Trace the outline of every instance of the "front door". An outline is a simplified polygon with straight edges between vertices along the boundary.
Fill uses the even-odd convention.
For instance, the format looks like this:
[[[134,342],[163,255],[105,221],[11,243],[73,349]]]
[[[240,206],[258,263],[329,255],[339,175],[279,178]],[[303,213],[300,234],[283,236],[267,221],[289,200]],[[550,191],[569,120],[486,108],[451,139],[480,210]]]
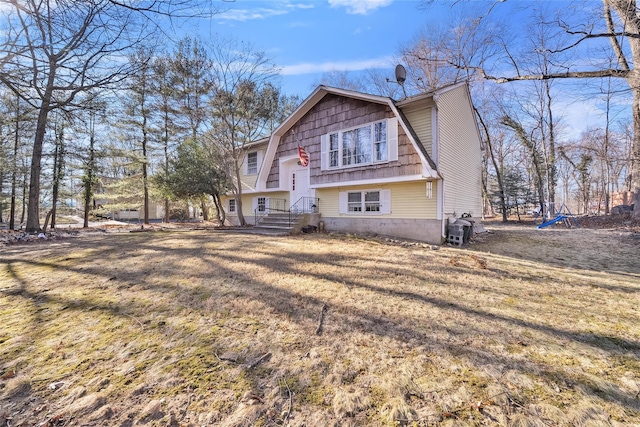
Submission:
[[[305,167],[300,167],[290,171],[290,196],[291,200],[290,202],[292,210],[302,211],[304,207],[303,203],[306,202],[300,199],[304,197],[313,197],[309,188],[310,183],[309,180],[309,168]],[[307,204],[310,202],[306,200]]]

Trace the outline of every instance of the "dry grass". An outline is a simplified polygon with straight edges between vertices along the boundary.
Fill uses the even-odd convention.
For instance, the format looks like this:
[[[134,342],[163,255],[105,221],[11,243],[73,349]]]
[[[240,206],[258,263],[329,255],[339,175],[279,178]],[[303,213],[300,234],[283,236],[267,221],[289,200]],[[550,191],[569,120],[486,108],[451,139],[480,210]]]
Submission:
[[[0,248],[0,425],[81,426],[267,426],[432,425],[575,426],[640,425],[640,324],[638,320],[640,281],[639,242],[633,236],[601,231],[502,229],[464,250],[405,245],[346,236],[310,235],[283,238],[263,237],[207,231],[108,234]]]

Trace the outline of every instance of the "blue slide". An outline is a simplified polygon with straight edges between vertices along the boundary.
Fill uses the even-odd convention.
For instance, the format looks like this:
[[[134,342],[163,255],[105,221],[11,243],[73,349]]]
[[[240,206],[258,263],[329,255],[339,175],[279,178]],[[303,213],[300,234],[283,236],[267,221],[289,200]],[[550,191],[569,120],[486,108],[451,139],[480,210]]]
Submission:
[[[558,214],[556,217],[541,224],[536,227],[538,229],[544,228],[557,223],[563,221],[567,218],[569,218],[567,216],[562,214]]]

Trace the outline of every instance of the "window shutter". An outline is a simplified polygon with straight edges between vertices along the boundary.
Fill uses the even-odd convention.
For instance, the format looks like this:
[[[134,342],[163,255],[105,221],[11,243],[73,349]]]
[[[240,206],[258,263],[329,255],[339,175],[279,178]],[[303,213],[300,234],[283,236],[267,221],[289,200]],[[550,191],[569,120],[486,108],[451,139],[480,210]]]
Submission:
[[[340,192],[339,195],[339,213],[342,214],[346,214],[348,210],[348,193],[346,192]]]
[[[329,142],[329,135],[327,134],[323,134],[325,135],[321,135],[321,170],[327,170],[328,168],[328,160],[329,154],[328,156],[329,145],[328,140]]]
[[[270,207],[270,199],[269,197],[265,197],[265,209],[267,209],[267,211]]]
[[[387,136],[388,158],[389,161],[398,161],[398,122],[397,118],[391,118],[387,120]]]
[[[248,153],[245,153],[243,159],[243,166],[242,164],[243,175],[248,175]]]
[[[391,212],[391,190],[387,189],[385,189],[380,191],[381,211],[382,214],[390,214]]]
[[[258,197],[253,197],[252,202],[252,211],[255,212],[258,207]]]

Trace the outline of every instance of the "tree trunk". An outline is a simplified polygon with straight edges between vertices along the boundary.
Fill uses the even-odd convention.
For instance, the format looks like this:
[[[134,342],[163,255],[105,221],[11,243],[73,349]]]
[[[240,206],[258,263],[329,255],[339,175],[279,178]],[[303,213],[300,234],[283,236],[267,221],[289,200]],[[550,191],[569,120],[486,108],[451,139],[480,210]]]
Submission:
[[[14,138],[13,163],[12,175],[11,182],[11,194],[10,217],[9,229],[14,231],[15,227],[16,199],[17,171],[18,169],[18,159],[17,161],[19,142],[19,125],[20,121],[19,104],[19,97],[16,106],[16,118]]]
[[[91,202],[93,198],[94,165],[95,161],[95,135],[93,123],[93,117],[91,117],[90,141],[89,152],[89,159],[85,176],[83,196],[84,205],[83,228],[89,228],[89,213],[91,209]]]
[[[4,182],[4,178],[5,176],[4,171],[1,171],[0,174],[0,195],[2,195],[3,191]],[[0,201],[0,223],[3,222],[4,222],[3,217],[3,204],[1,198]]]
[[[221,202],[219,194],[215,193],[214,193],[212,194],[211,194],[216,210],[216,216],[220,226],[223,226],[226,219],[226,214],[224,210],[222,202]]]
[[[632,85],[634,97],[633,104],[633,114],[634,132],[632,154],[631,181],[631,185],[634,196],[633,199],[635,206],[632,214],[633,218],[637,218],[640,219],[640,88],[636,85]]]
[[[202,211],[203,221],[207,221],[209,220],[208,211],[208,207],[205,200],[203,198],[201,201],[201,207]]]
[[[57,206],[59,195],[60,182],[62,181],[64,165],[64,124],[62,124],[59,131],[59,134],[56,134],[55,144],[53,174],[54,172],[53,181],[52,198],[51,221],[51,229],[56,229]],[[56,133],[58,132],[56,128]]]
[[[239,225],[242,226],[246,226],[247,224],[246,220],[243,214],[242,199],[242,183],[240,174],[240,170],[241,166],[239,165],[237,159],[235,163],[236,191],[234,195],[236,202],[236,212],[238,217]]]
[[[547,189],[549,206],[555,206],[555,193],[557,182],[556,152],[555,143],[555,128],[552,111],[552,101],[550,85],[548,79],[545,83],[545,86],[547,101],[549,136],[549,141],[547,157]]]
[[[44,225],[42,229],[43,232],[46,232],[47,227],[52,214],[53,214],[53,210],[51,210],[47,213]]]
[[[143,120],[143,135],[142,148],[143,154],[142,175],[143,181],[144,203],[143,212],[144,210],[144,224],[149,224],[149,198],[148,183],[147,160],[147,143],[146,120],[146,115]]]
[[[24,172],[25,170],[22,182],[22,202],[21,217],[20,224],[23,224],[25,221],[25,217],[27,209],[27,193],[28,195],[27,188],[27,178],[28,178],[27,174],[26,163],[23,158],[23,165],[22,165]]]
[[[51,221],[51,228],[54,229],[55,228],[56,208],[58,199],[59,185],[58,178],[59,180],[60,156],[60,142],[56,136],[56,139],[54,153],[53,175],[52,196],[52,208],[49,212],[52,218]],[[44,229],[46,230],[47,224],[45,221]],[[48,214],[47,219],[50,218]]]
[[[167,197],[164,201],[164,217],[163,221],[166,223],[169,223],[170,221],[170,202],[168,198]]]
[[[50,82],[44,95],[39,110],[33,147],[30,170],[29,193],[28,199],[26,232],[36,232],[40,230],[39,213],[40,179],[42,154],[51,97],[53,84],[53,78],[54,72],[52,71],[49,78]]]
[[[168,110],[167,102],[164,102],[163,108],[164,110],[164,167],[165,179],[169,173],[169,159],[168,155],[169,145],[169,133],[168,129],[169,125]],[[170,222],[170,215],[169,211],[170,207],[170,202],[168,196],[164,201],[164,215],[163,222],[168,223]]]

